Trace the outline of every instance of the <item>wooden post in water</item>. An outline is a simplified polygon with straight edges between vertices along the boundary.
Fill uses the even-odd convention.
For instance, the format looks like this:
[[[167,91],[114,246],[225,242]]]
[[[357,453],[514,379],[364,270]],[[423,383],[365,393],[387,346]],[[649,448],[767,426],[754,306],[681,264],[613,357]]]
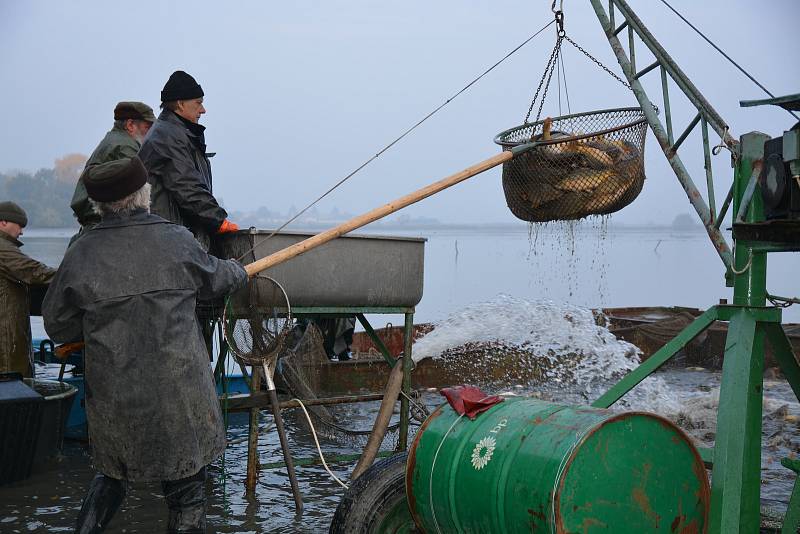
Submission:
[[[259,469],[258,454],[259,413],[260,409],[255,407],[250,410],[247,465],[246,488],[246,494],[254,494],[255,488],[257,482]],[[261,372],[257,366],[253,366],[251,378],[251,395],[260,391]]]

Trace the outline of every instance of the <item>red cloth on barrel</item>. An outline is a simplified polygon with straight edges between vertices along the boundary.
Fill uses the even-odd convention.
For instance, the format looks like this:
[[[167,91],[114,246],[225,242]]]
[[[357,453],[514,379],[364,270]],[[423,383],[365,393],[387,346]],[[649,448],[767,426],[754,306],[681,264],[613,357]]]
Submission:
[[[452,408],[460,415],[466,415],[469,419],[474,420],[477,415],[487,410],[492,406],[503,401],[502,397],[495,395],[488,396],[487,394],[478,388],[473,386],[462,385],[440,390],[440,394],[444,396]]]

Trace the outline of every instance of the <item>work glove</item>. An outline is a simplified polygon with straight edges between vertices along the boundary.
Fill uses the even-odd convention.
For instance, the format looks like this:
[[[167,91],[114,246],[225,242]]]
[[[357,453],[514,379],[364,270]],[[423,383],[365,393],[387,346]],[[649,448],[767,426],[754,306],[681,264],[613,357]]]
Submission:
[[[218,229],[216,234],[221,234],[235,232],[239,230],[239,226],[235,224],[226,219],[222,223]]]

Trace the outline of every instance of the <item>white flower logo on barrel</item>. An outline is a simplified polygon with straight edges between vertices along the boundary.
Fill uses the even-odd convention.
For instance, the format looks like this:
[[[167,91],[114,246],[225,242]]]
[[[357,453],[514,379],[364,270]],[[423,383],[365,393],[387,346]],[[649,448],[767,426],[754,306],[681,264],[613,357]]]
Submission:
[[[481,439],[475,446],[472,453],[471,462],[473,466],[477,471],[485,467],[491,459],[496,446],[496,439],[490,436],[488,436]]]

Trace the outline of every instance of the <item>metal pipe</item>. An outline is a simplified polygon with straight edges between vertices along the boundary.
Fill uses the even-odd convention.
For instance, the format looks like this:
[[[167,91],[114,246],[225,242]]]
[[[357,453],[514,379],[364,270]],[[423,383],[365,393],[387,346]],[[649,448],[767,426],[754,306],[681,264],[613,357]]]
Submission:
[[[609,16],[611,28],[615,26],[615,17],[613,0],[609,0]]]
[[[674,143],[673,128],[671,113],[671,108],[669,99],[668,84],[668,80],[665,68],[661,65],[660,72],[661,70],[662,90],[664,105],[665,117],[667,132],[667,137],[670,146]]]
[[[642,70],[638,72],[635,76],[636,79],[640,78],[651,71],[652,70],[660,65],[661,64],[657,61],[656,61],[651,64]]]
[[[384,396],[383,394],[364,394],[366,395],[342,396],[302,400],[302,404],[306,406],[310,406],[321,405],[319,406],[345,404],[364,402],[377,401],[382,400]],[[293,399],[291,400],[280,402],[281,409],[300,407],[300,403]]]
[[[675,142],[669,149],[669,153],[675,154],[679,148],[688,136],[701,119],[702,115],[698,112],[696,115],[684,131]]]
[[[622,31],[628,26],[628,22],[626,19],[621,25],[614,30],[613,34],[616,35],[617,35]]]
[[[739,208],[733,223],[742,223],[749,207],[755,191],[759,175],[754,169],[748,182],[739,204]]]
[[[276,430],[278,434],[286,466],[292,492],[295,504],[295,510],[296,516],[301,516],[303,512],[303,502],[298,483],[291,454],[280,411],[280,406],[277,397],[276,391],[273,385],[269,390],[270,401],[273,409],[273,413]]]
[[[635,73],[636,71],[635,49],[634,44],[635,44],[634,39],[634,33],[633,29],[629,24],[628,29],[629,53],[629,58],[631,66],[631,71]]]
[[[246,411],[255,408],[260,409],[268,406],[270,402],[269,396],[264,393],[256,393],[252,394],[236,395],[220,399],[220,403],[227,402],[227,412],[237,412]],[[300,401],[306,406],[321,406],[345,404],[365,402],[378,401],[383,398],[383,394],[367,394],[369,395],[340,396],[324,398],[306,399]],[[280,409],[296,408],[301,405],[295,400],[287,400],[279,403]]]
[[[716,208],[711,158],[708,135],[708,128],[706,119],[703,117],[701,121],[701,128],[703,141],[704,157],[704,165],[706,173],[707,187],[708,201],[710,210],[711,218],[716,227]]]
[[[349,463],[358,460],[361,455],[359,454],[331,454],[326,456],[326,463],[330,464],[337,463]],[[321,465],[322,463],[319,457],[312,457],[310,458],[299,458],[294,460],[295,466]],[[274,462],[262,464],[261,469],[263,470],[281,468],[285,467],[285,463],[278,461],[279,462]],[[384,458],[397,453],[393,451],[380,451],[376,456],[376,458]]]
[[[732,202],[733,196],[734,187],[732,183],[718,215],[716,222],[714,224],[716,228],[719,228],[725,217],[728,209]]]
[[[410,411],[409,398],[411,390],[411,373],[413,362],[411,353],[413,340],[413,313],[405,313],[404,338],[404,348],[402,386],[400,390],[404,393],[401,397],[400,416],[400,425],[398,443],[397,447],[399,451],[406,450],[408,441],[408,431],[410,419]]]
[[[390,353],[381,339],[377,335],[375,331],[364,315],[359,313],[356,317],[361,325],[364,327],[365,331],[377,348],[389,366],[393,367],[395,363],[395,360]]]

